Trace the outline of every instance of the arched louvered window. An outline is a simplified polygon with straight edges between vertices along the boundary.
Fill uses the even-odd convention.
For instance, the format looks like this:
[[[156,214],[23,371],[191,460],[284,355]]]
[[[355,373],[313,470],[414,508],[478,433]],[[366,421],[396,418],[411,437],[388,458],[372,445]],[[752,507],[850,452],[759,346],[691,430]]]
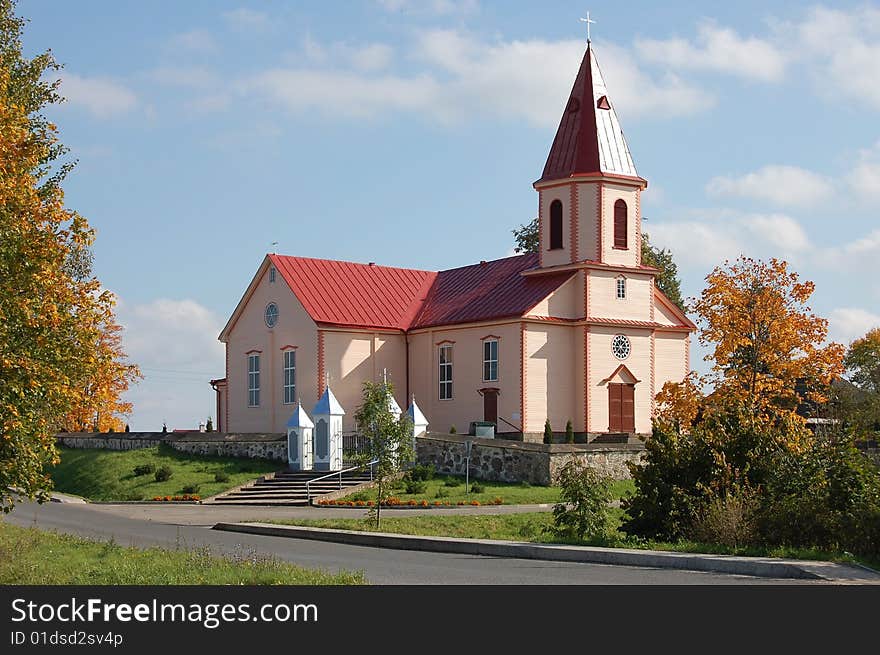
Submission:
[[[550,244],[549,249],[563,249],[563,209],[561,201],[557,199],[552,202],[550,206]]]
[[[627,206],[624,200],[620,199],[615,202],[614,209],[614,248],[624,249],[628,249],[627,222]]]

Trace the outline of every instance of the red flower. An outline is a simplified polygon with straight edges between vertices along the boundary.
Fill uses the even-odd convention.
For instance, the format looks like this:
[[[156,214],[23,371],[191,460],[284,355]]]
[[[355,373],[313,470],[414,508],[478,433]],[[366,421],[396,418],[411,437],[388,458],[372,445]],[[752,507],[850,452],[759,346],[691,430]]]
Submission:
[[[470,502],[470,505],[474,506],[478,506],[480,505],[480,501],[474,500]]]

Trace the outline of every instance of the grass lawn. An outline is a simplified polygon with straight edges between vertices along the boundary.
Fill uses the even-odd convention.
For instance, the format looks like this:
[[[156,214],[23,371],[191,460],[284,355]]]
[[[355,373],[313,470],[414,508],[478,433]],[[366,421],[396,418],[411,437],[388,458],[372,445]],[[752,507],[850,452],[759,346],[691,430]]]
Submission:
[[[438,476],[433,479],[425,481],[425,492],[408,494],[401,481],[391,494],[404,502],[411,500],[417,501],[426,500],[430,503],[436,500],[447,501],[454,505],[458,501],[478,501],[482,504],[492,504],[495,498],[501,498],[504,504],[533,504],[554,503],[559,500],[560,488],[555,486],[542,486],[519,483],[510,483],[479,481],[471,480],[471,485],[478,483],[484,488],[480,493],[465,494],[465,478],[454,476]],[[613,481],[612,491],[614,499],[618,499],[635,490],[631,480]],[[343,500],[376,500],[376,489],[371,489],[346,496]]]
[[[585,541],[571,541],[558,538],[549,531],[553,523],[552,512],[537,512],[497,515],[443,515],[430,509],[430,515],[413,517],[394,517],[394,509],[383,514],[380,531],[385,532],[413,535],[553,543],[702,553],[773,557],[833,561],[847,563],[861,563],[880,570],[880,562],[874,562],[843,553],[799,548],[731,548],[714,544],[705,544],[684,540],[672,543],[632,538],[616,530],[625,514],[618,508],[612,508],[615,530],[608,539]],[[376,531],[374,523],[355,518],[311,519],[277,520],[272,523],[352,530]]]
[[[162,445],[152,448],[124,451],[115,451],[100,449],[76,449],[60,448],[61,462],[50,472],[56,491],[80,496],[93,500],[114,501],[150,500],[155,496],[182,495],[184,485],[199,485],[198,494],[203,498],[242,484],[267,473],[279,470],[283,465],[277,462],[256,459],[200,456],[178,452],[167,446]],[[173,470],[172,478],[163,482],[157,482],[152,474],[135,476],[133,470],[137,465],[152,464],[156,467],[168,466]],[[229,475],[229,482],[215,482],[214,475],[219,472]]]
[[[51,585],[57,584],[100,585],[157,585],[220,584],[346,585],[365,584],[364,574],[351,572],[329,573],[324,571],[304,568],[251,552],[236,553],[233,557],[218,557],[205,550],[176,550],[153,548],[144,550],[62,534],[15,526],[0,520],[0,584]]]

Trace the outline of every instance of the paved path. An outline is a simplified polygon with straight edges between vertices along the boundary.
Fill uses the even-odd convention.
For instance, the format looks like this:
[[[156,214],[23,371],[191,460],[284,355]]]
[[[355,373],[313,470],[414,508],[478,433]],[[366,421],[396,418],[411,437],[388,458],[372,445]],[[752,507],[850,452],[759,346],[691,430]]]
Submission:
[[[500,558],[470,555],[393,550],[278,537],[220,532],[203,526],[213,522],[206,514],[185,516],[187,523],[175,523],[172,514],[185,506],[164,507],[161,514],[146,519],[142,514],[149,506],[48,503],[41,506],[33,503],[23,503],[5,519],[19,525],[28,525],[91,537],[112,538],[120,545],[147,546],[211,547],[217,552],[240,552],[242,547],[273,554],[281,559],[305,566],[330,570],[363,570],[369,582],[381,584],[733,584],[804,583],[804,581],[784,580],[663,569]],[[290,507],[289,512],[314,511]],[[361,510],[333,510],[356,513]],[[193,522],[197,519],[206,522],[201,525]]]

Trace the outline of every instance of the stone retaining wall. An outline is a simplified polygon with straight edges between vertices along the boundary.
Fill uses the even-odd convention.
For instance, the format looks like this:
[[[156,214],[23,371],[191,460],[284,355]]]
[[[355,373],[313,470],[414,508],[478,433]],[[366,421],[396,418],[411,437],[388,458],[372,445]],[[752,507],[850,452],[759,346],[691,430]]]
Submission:
[[[553,444],[549,445],[456,435],[431,433],[417,440],[417,458],[420,464],[433,464],[437,471],[442,474],[465,475],[467,463],[465,440],[473,441],[470,463],[470,477],[492,481],[514,482],[525,481],[534,484],[546,485],[554,481],[561,467],[572,458],[580,459],[615,479],[627,479],[631,477],[626,462],[640,462],[645,453],[642,444],[581,444]]]
[[[508,440],[430,433],[417,439],[417,460],[423,464],[433,464],[440,474],[466,475],[465,440],[473,441],[470,465],[470,476],[475,479],[510,482],[526,481],[533,484],[550,484],[556,477],[561,467],[571,458],[580,459],[615,479],[626,479],[630,477],[626,462],[641,461],[645,448],[640,444],[538,444]],[[71,448],[98,448],[112,450],[128,450],[151,447],[164,444],[176,450],[194,455],[257,458],[287,463],[287,442],[284,434],[264,433],[255,434],[217,433],[111,433],[107,434],[63,433],[56,436],[59,445]]]
[[[149,432],[151,433],[64,433],[57,435],[57,444],[70,448],[93,448],[113,450],[128,450],[153,447],[162,443],[181,452],[199,455],[266,459],[287,462],[287,441],[284,434],[266,433],[241,434],[229,433],[188,433],[182,434]]]

